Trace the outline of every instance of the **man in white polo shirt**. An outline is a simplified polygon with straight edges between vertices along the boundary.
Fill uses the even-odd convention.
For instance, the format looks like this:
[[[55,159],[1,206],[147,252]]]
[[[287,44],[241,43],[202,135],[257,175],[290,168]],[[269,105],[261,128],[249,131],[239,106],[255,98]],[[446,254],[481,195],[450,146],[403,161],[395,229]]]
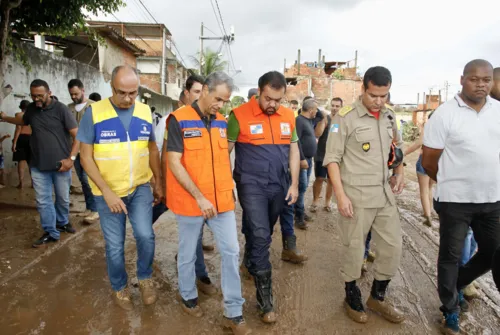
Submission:
[[[445,334],[458,334],[460,330],[458,317],[460,310],[464,311],[468,307],[460,290],[491,269],[493,255],[500,242],[500,103],[489,96],[493,83],[493,66],[485,60],[473,60],[466,65],[461,79],[462,91],[452,99],[439,107],[425,126],[422,165],[430,177],[438,182],[435,194],[434,207],[439,216],[440,224],[440,244],[438,260],[438,291],[442,305],[441,309],[446,320],[443,330]],[[473,231],[480,249],[464,266],[458,266],[469,226]]]

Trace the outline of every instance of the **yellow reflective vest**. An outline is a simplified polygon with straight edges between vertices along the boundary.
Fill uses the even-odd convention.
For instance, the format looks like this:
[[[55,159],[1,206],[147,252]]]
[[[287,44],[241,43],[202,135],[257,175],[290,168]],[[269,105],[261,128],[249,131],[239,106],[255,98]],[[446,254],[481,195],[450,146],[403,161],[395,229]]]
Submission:
[[[132,117],[128,131],[126,131],[109,99],[105,99],[92,104],[92,115],[95,134],[93,157],[101,175],[113,192],[119,197],[123,197],[133,193],[137,186],[150,182],[152,175],[149,163],[149,139],[153,129],[151,112],[149,106],[136,101]],[[92,193],[97,196],[102,195],[101,191],[89,177],[89,182],[92,189]]]

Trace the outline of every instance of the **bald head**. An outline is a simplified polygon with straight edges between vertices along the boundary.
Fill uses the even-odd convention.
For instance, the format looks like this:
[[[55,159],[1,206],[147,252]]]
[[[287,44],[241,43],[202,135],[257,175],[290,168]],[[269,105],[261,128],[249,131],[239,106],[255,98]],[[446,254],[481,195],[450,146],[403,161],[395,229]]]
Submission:
[[[488,68],[492,71],[493,71],[493,67],[490,62],[487,61],[483,59],[476,59],[471,61],[466,64],[463,71],[463,75],[465,76],[473,72],[478,68],[483,67]]]
[[[463,75],[461,78],[461,82],[462,88],[461,95],[465,102],[469,104],[484,104],[486,98],[491,92],[493,85],[493,66],[487,60],[480,59],[469,61],[464,68]]]
[[[495,99],[500,101],[500,67],[496,68],[495,68],[493,72],[493,79],[494,81],[492,89],[490,95]]]
[[[112,73],[111,84],[113,92],[112,100],[115,105],[120,108],[128,109],[132,107],[138,94],[139,82],[139,77],[138,73],[136,69],[128,65],[123,65],[115,68]]]

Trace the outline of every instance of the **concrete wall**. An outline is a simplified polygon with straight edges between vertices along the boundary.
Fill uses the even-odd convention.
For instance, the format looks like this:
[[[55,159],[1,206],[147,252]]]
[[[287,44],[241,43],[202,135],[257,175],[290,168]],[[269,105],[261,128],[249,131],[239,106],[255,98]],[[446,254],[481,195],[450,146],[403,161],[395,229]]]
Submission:
[[[99,70],[103,73],[106,80],[110,80],[112,72],[115,66],[127,64],[133,67],[137,66],[136,56],[129,51],[121,48],[111,41],[107,40],[105,44],[99,43],[98,51],[99,57]]]
[[[155,111],[163,115],[167,115],[177,108],[177,104],[171,99],[166,96],[157,93],[145,87],[139,87],[139,95],[138,99],[142,102],[147,104],[151,107],[155,106],[156,110]]]
[[[138,59],[137,62],[137,68],[141,73],[146,74],[157,74],[161,73],[161,64],[160,59]]]
[[[87,96],[93,92],[98,92],[103,98],[111,95],[111,89],[109,83],[105,81],[99,70],[86,64],[80,63],[74,60],[68,59],[43,50],[37,49],[30,45],[23,45],[31,62],[32,70],[29,72],[12,58],[8,59],[8,67],[6,75],[6,84],[10,84],[13,88],[12,94],[5,98],[0,108],[10,116],[12,116],[19,111],[18,107],[21,100],[25,99],[31,101],[29,94],[29,84],[35,79],[42,79],[48,82],[53,95],[57,96],[60,101],[67,104],[71,102],[67,87],[67,83],[74,78],[79,78],[85,84]],[[12,161],[11,142],[12,138],[3,141],[3,149],[6,168],[12,168],[14,165]],[[5,123],[0,123],[0,134],[9,133],[14,136],[15,126]]]

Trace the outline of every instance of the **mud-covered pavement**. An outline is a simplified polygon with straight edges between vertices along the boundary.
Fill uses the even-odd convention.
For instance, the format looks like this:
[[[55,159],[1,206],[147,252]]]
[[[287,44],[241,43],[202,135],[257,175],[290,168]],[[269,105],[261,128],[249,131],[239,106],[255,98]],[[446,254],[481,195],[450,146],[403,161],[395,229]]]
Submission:
[[[32,242],[41,235],[37,213],[31,209],[14,209],[10,206],[0,206],[0,305],[3,309],[0,319],[0,334],[225,334],[219,323],[222,317],[222,297],[207,297],[200,294],[200,303],[206,314],[202,319],[195,319],[182,313],[177,296],[177,277],[174,258],[177,247],[177,228],[171,212],[162,216],[155,226],[156,238],[155,278],[159,292],[159,300],[154,306],[143,307],[137,287],[133,289],[135,309],[127,313],[114,305],[106,272],[103,241],[99,225],[83,226],[76,214],[71,215],[73,222],[80,232],[75,235],[62,235],[61,242],[47,250],[35,250],[30,247]],[[276,226],[271,255],[275,304],[279,319],[275,325],[267,326],[258,321],[253,281],[242,280],[245,300],[244,312],[248,323],[257,334],[438,334],[440,318],[439,303],[436,288],[436,265],[438,245],[438,221],[434,220],[432,228],[423,227],[414,166],[416,155],[412,155],[408,161],[407,172],[408,181],[406,189],[398,198],[403,228],[403,255],[399,272],[390,285],[388,298],[406,312],[407,318],[402,325],[394,325],[369,312],[369,322],[365,325],[356,324],[347,317],[342,307],[344,288],[340,275],[341,251],[336,222],[337,214],[318,211],[308,231],[296,231],[299,247],[309,255],[309,262],[298,266],[280,261],[281,239],[279,225]],[[500,334],[500,298],[490,275],[477,280],[483,297],[471,303],[471,311],[462,317],[462,330],[469,334]],[[204,254],[210,274],[220,288],[220,258],[217,251]],[[126,249],[126,256],[130,280],[134,283],[135,261],[135,245],[129,228]],[[25,203],[29,193],[10,188],[1,190],[0,201],[15,198],[15,203]],[[368,296],[373,277],[370,272],[359,282],[365,300]],[[80,211],[82,199],[74,197],[73,211]],[[309,188],[306,204],[310,204],[312,192]],[[237,209],[239,225],[242,211]],[[211,233],[206,233],[206,238],[211,239]],[[240,235],[241,246],[244,238]]]

